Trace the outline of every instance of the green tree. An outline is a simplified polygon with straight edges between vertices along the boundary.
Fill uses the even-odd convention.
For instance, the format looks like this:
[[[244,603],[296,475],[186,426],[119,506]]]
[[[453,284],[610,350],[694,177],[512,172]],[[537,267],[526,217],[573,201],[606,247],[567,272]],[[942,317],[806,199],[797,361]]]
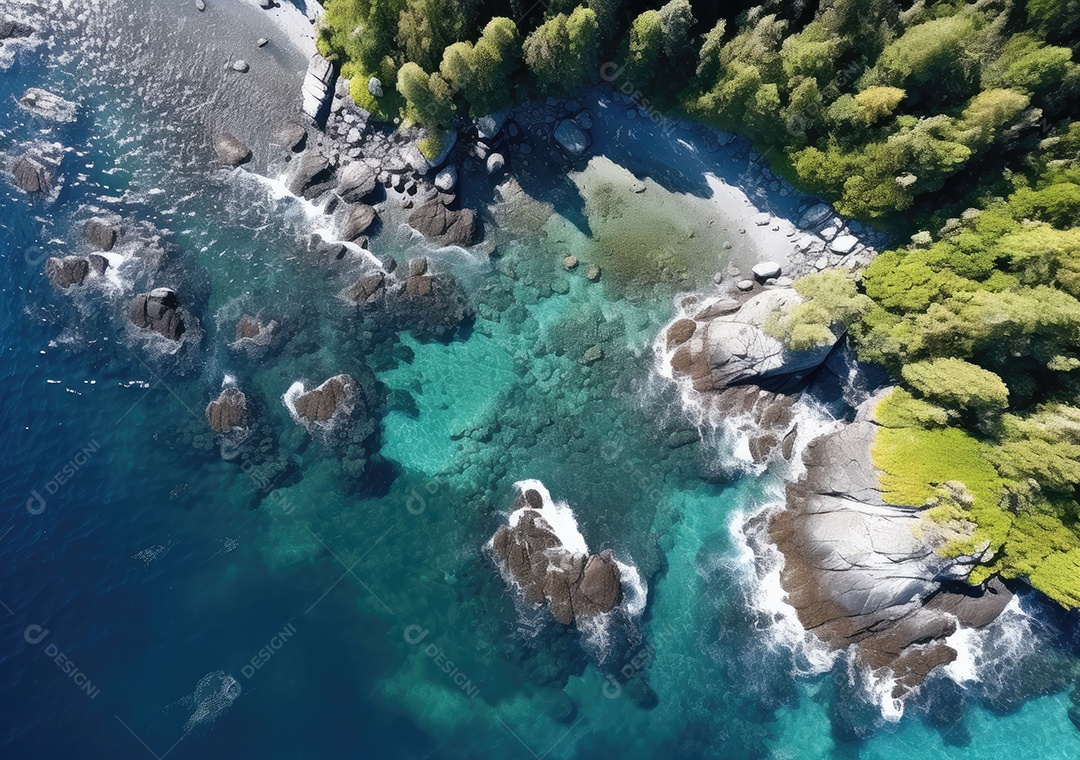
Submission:
[[[969,362],[954,358],[940,358],[906,365],[902,372],[904,379],[925,398],[937,404],[985,413],[1003,411],[1008,405],[1009,390],[999,376]]]
[[[415,63],[408,62],[398,71],[397,88],[407,102],[407,114],[409,118],[431,130],[447,129],[452,123],[455,115],[452,94],[449,86],[443,78],[437,73],[428,74]]]
[[[574,92],[599,76],[599,45],[596,12],[579,5],[570,16],[559,14],[549,19],[528,36],[524,44],[524,53],[526,64],[534,76],[540,89],[545,92]]]
[[[445,49],[440,69],[441,76],[467,101],[474,116],[489,114],[507,105],[511,92],[510,82],[521,61],[521,41],[515,23],[508,18],[498,17],[488,23],[475,46],[467,42],[457,42]]]

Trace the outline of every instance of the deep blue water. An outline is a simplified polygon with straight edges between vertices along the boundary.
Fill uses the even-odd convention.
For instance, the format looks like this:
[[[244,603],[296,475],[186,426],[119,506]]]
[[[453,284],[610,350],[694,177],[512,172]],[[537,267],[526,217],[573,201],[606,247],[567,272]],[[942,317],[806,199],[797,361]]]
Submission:
[[[541,228],[493,232],[504,255],[499,263],[450,251],[432,253],[433,267],[458,274],[479,314],[473,329],[447,344],[388,336],[334,297],[354,272],[330,272],[303,261],[302,241],[321,222],[247,173],[215,169],[205,137],[223,123],[257,146],[294,102],[304,58],[275,42],[262,54],[237,41],[275,32],[239,1],[212,4],[232,25],[202,26],[194,11],[160,2],[109,0],[84,16],[78,3],[45,3],[52,40],[0,75],[0,151],[12,156],[33,138],[64,144],[63,190],[52,205],[33,204],[7,183],[0,184],[2,447],[0,537],[0,746],[3,758],[472,757],[837,757],[1076,757],[1080,736],[1066,716],[1076,671],[1074,621],[1027,595],[1022,608],[985,638],[965,686],[940,674],[891,722],[842,660],[820,673],[801,649],[784,647],[734,524],[776,496],[771,479],[731,476],[717,447],[698,442],[673,390],[653,374],[651,343],[679,291],[708,286],[708,279],[641,291],[566,274],[563,255],[602,256],[578,222],[589,203],[560,197]],[[513,499],[513,482],[534,477],[573,507],[585,539],[635,564],[648,586],[648,606],[636,625],[614,626],[604,647],[522,608],[482,551]],[[294,422],[279,399],[293,381],[372,371],[386,393],[376,456],[361,479]],[[86,208],[118,212],[127,222],[132,248],[164,257],[162,270],[129,269],[124,289],[58,293],[43,275],[43,256],[77,249]],[[266,485],[222,457],[201,415],[228,374],[256,401],[279,467]],[[123,320],[127,297],[157,283],[177,286],[200,321],[201,339],[173,355],[132,333]],[[240,313],[260,311],[289,325],[290,338],[279,353],[256,361],[226,348]],[[13,102],[29,86],[43,86],[81,102],[78,124],[46,133]],[[403,262],[426,249],[388,224],[373,246]],[[256,74],[241,81],[220,72],[240,48]],[[592,345],[603,346],[604,359],[588,366],[577,360]],[[252,173],[275,174],[257,158]]]

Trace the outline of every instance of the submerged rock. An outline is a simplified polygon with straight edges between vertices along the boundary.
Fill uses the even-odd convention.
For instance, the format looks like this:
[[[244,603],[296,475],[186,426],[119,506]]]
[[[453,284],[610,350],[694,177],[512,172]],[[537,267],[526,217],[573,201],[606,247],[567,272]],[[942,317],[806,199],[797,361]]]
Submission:
[[[219,161],[229,166],[238,166],[251,160],[252,154],[247,145],[229,132],[223,132],[214,140],[214,150]]]
[[[245,394],[236,387],[227,387],[212,401],[206,407],[205,414],[209,427],[215,432],[221,434],[233,433],[246,427],[247,401]]]
[[[431,198],[414,210],[409,218],[409,225],[428,238],[444,246],[454,245],[465,247],[475,244],[479,236],[479,226],[475,211],[468,209],[454,210],[447,207],[436,198]]]
[[[84,283],[90,271],[90,264],[87,258],[76,256],[68,256],[63,258],[51,257],[46,262],[46,273],[52,283],[59,288],[64,289],[74,286],[79,286]]]
[[[575,159],[581,157],[591,145],[591,138],[571,119],[564,119],[559,123],[554,132],[554,138],[568,157]]]
[[[175,291],[168,288],[157,288],[147,293],[137,295],[132,301],[129,307],[129,320],[138,328],[152,330],[169,339],[179,341],[186,329],[184,321],[179,311],[179,299]]]
[[[29,88],[18,101],[20,107],[29,112],[42,118],[59,123],[71,123],[76,121],[78,105],[48,91],[38,88]]]
[[[330,378],[315,389],[302,394],[295,399],[295,410],[297,415],[306,421],[324,423],[331,421],[336,415],[348,413],[351,409],[355,394],[355,382],[349,374],[341,374]]]
[[[785,558],[781,582],[802,624],[833,649],[854,645],[859,660],[874,669],[890,669],[896,680],[892,698],[899,698],[919,684],[934,667],[953,661],[957,654],[945,641],[959,626],[981,627],[996,619],[1012,595],[999,581],[975,589],[962,583],[983,554],[944,557],[945,534],[914,506],[893,505],[883,501],[878,472],[873,466],[872,451],[879,427],[870,419],[881,393],[862,404],[855,421],[814,440],[804,452],[805,475],[787,488],[787,508],[771,516],[767,533]]]

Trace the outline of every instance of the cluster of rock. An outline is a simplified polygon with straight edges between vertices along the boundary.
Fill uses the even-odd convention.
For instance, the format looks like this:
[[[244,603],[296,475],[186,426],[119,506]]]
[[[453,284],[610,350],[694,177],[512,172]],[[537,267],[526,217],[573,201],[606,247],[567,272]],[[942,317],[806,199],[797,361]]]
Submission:
[[[566,548],[544,517],[544,499],[538,491],[527,488],[520,496],[510,523],[500,526],[492,538],[490,546],[495,560],[504,576],[518,588],[527,602],[534,604],[546,603],[554,619],[564,625],[585,621],[615,609],[622,597],[620,569],[611,551],[605,550],[597,554],[583,554]]]
[[[34,32],[33,28],[23,23],[9,19],[0,19],[0,41],[10,39],[24,38],[31,36]]]
[[[915,507],[885,503],[870,453],[878,431],[871,412],[882,397],[881,393],[862,404],[855,421],[811,442],[803,455],[805,475],[787,486],[787,507],[768,517],[768,535],[785,558],[781,582],[804,627],[833,649],[853,647],[859,660],[875,670],[890,670],[895,681],[892,697],[899,699],[922,682],[932,669],[953,661],[958,653],[944,641],[961,626],[972,629],[986,626],[999,615],[1013,595],[996,579],[978,588],[964,582],[986,550],[971,556],[947,557],[941,550],[947,536]]]
[[[420,340],[450,337],[460,326],[470,320],[474,314],[464,290],[451,274],[430,272],[427,258],[419,257],[409,262],[404,278],[395,275],[396,268],[391,265],[388,272],[380,270],[363,274],[344,290],[343,296],[353,304],[377,311],[390,330],[410,330]]]

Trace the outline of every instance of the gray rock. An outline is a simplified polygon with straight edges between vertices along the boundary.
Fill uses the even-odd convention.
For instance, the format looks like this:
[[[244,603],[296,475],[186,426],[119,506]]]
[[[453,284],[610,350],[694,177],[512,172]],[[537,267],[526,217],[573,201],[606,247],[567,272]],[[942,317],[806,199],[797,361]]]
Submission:
[[[108,259],[100,254],[92,253],[86,257],[90,267],[90,271],[97,275],[101,275],[105,274],[109,266],[109,262]]]
[[[492,153],[487,159],[485,165],[486,170],[489,175],[494,175],[501,172],[505,166],[505,157],[500,153]]]
[[[554,138],[566,155],[574,159],[581,157],[591,145],[591,138],[573,120],[565,119],[559,123],[554,132]]]
[[[0,19],[0,40],[29,37],[34,33],[34,29],[31,27],[16,21]]]
[[[316,197],[324,191],[333,187],[333,171],[328,158],[310,149],[302,153],[294,163],[295,167],[289,185],[290,191],[295,195],[310,198]]]
[[[267,38],[259,37],[256,42],[257,47],[263,47],[267,45],[269,41]]]
[[[475,243],[479,236],[479,225],[475,211],[470,209],[452,210],[435,198],[431,198],[416,208],[409,217],[409,225],[425,236],[443,245],[469,246]]]
[[[345,294],[348,299],[359,305],[369,305],[375,302],[385,291],[385,276],[381,271],[371,274],[362,276],[347,288]]]
[[[115,226],[106,220],[98,218],[93,218],[86,222],[83,228],[83,236],[86,241],[96,248],[106,251],[111,251],[117,241],[120,230]]]
[[[222,132],[215,138],[214,145],[215,154],[220,162],[229,166],[238,166],[251,160],[252,155],[250,149],[240,140],[229,132]]]
[[[232,70],[241,73],[247,73],[250,68],[249,64],[243,59],[239,59],[234,61],[231,66]]]
[[[446,193],[453,192],[456,187],[458,179],[458,173],[456,167],[452,166],[447,166],[438,172],[434,180],[434,186],[439,190]]]
[[[476,120],[476,126],[479,139],[484,141],[490,143],[494,140],[502,129],[508,117],[509,113],[509,109],[505,109],[492,114],[483,116]]]
[[[878,472],[873,466],[871,452],[879,428],[872,420],[872,410],[884,395],[880,393],[864,403],[854,421],[811,442],[804,454],[805,476],[788,486],[786,509],[774,514],[767,531],[785,558],[781,581],[803,625],[833,649],[854,645],[858,658],[872,669],[890,669],[897,680],[892,696],[897,699],[919,684],[931,669],[955,660],[956,654],[944,641],[959,625],[984,625],[996,618],[1012,595],[998,583],[960,594],[943,588],[944,582],[962,583],[983,555],[947,557],[938,552],[948,537],[943,529],[925,518],[916,506],[892,505],[883,501]]]
[[[206,3],[202,0],[195,0],[195,7],[198,12],[204,12],[206,9]]]
[[[302,87],[302,93],[303,101],[302,110],[312,121],[319,123],[324,116],[333,98],[336,74],[332,64],[316,52],[310,60]]]
[[[764,281],[768,279],[778,277],[781,273],[782,269],[778,263],[771,261],[765,261],[757,264],[752,267],[751,271],[755,278],[760,281]]]
[[[350,413],[354,401],[356,385],[352,377],[346,373],[328,379],[315,389],[299,396],[295,402],[296,414],[305,421],[322,423],[331,422],[336,415]]]
[[[754,287],[754,282],[748,279],[744,279],[737,282],[736,285],[737,289],[744,292],[751,291]]]
[[[245,394],[236,387],[227,387],[213,400],[206,406],[205,413],[208,424],[212,431],[219,434],[230,434],[246,428],[247,402]]]
[[[586,622],[617,607],[622,598],[621,572],[612,551],[605,550],[597,554],[578,554],[565,547],[544,517],[543,503],[538,493],[526,491],[518,501],[520,512],[515,525],[501,525],[491,540],[492,555],[502,574],[520,590],[526,601],[535,604],[546,603],[555,620],[564,625]]]
[[[283,147],[292,152],[299,152],[303,150],[308,138],[306,129],[299,124],[293,123],[288,123],[277,129],[271,141],[276,145]]]
[[[776,288],[759,293],[742,304],[737,311],[720,314],[705,313],[692,339],[681,345],[671,358],[671,368],[676,375],[688,377],[699,392],[719,391],[730,386],[752,383],[771,391],[783,391],[798,384],[825,361],[834,346],[829,345],[805,351],[790,351],[763,329],[769,319],[801,303],[803,298],[792,289]]]
[[[384,93],[381,81],[375,77],[370,77],[367,86],[368,91],[373,97],[378,98],[383,97]]]
[[[376,210],[372,207],[365,204],[352,204],[347,206],[343,214],[339,233],[341,240],[355,241],[368,231],[378,217]]]
[[[355,161],[345,166],[339,173],[337,191],[344,201],[353,202],[361,201],[370,196],[375,191],[377,184],[376,171],[363,161]]]
[[[156,288],[148,293],[140,294],[133,299],[129,308],[129,319],[137,327],[154,331],[171,340],[178,341],[187,329],[179,310],[179,300],[176,292],[168,288]]]
[[[845,234],[835,238],[829,246],[830,250],[839,255],[845,255],[853,251],[858,244],[858,240],[855,236]]]
[[[46,262],[46,273],[52,283],[58,288],[65,289],[74,286],[81,286],[85,281],[91,270],[87,258],[76,256],[68,256],[63,258],[51,257]]]
[[[32,195],[47,195],[51,192],[53,185],[53,175],[51,169],[44,162],[32,157],[24,157],[16,161],[12,170],[12,174],[15,184],[26,193]]]

